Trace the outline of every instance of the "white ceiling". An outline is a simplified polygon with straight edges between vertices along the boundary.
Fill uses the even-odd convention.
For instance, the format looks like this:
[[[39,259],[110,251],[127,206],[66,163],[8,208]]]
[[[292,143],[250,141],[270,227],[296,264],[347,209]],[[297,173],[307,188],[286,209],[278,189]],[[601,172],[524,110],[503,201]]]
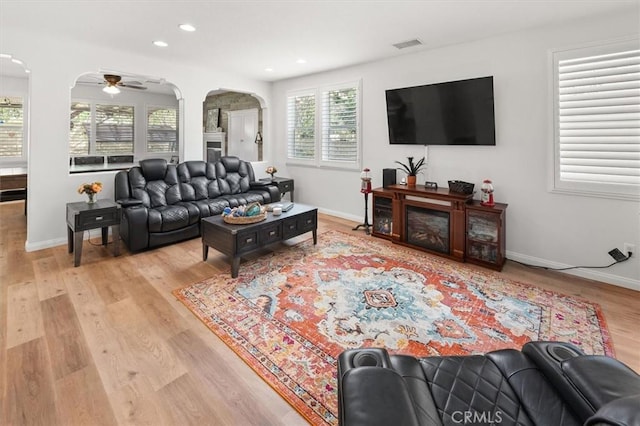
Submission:
[[[45,0],[0,0],[0,28],[18,28],[48,36],[69,37],[145,56],[216,68],[261,80],[273,81],[371,61],[411,52],[464,42],[519,30],[564,22],[568,20],[624,10],[638,15],[640,0],[471,0],[457,1],[415,0],[411,1],[393,0],[363,1],[329,0],[322,1],[304,0],[275,1],[271,0],[236,1],[146,0],[91,0],[77,1]],[[398,51],[391,44],[419,38],[425,45]],[[190,23],[198,29],[189,34],[177,28],[180,23]],[[166,49],[152,46],[152,41],[160,39],[170,44]],[[297,63],[297,59],[306,59],[305,65]],[[5,43],[0,37],[0,52]],[[266,67],[274,68],[272,72],[265,71]]]

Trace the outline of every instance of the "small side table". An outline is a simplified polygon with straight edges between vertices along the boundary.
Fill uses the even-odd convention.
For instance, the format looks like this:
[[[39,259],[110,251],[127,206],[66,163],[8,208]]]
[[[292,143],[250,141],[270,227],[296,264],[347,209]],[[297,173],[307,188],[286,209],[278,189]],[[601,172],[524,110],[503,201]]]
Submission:
[[[108,240],[108,230],[111,225],[112,229],[114,257],[119,255],[119,243],[120,237],[119,232],[120,218],[121,214],[119,205],[110,200],[100,200],[92,204],[85,202],[81,202],[67,203],[66,208],[68,231],[68,253],[74,253],[74,267],[79,266],[81,261],[84,231],[98,228],[102,228],[102,244],[106,247]]]
[[[278,186],[282,198],[286,193],[289,193],[291,203],[294,202],[294,181],[292,178],[276,177],[272,178],[265,178],[259,180],[265,182],[271,182]]]

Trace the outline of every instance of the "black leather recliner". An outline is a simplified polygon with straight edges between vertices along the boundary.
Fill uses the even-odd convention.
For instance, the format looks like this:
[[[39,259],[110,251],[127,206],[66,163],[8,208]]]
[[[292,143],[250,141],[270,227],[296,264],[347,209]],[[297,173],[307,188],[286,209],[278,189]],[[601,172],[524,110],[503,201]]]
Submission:
[[[200,219],[221,213],[226,206],[233,207],[254,202],[264,204],[280,201],[280,193],[277,186],[255,180],[252,164],[229,155],[216,163],[209,163],[202,161],[188,161],[177,165],[169,164],[163,159],[150,159],[140,161],[140,165],[125,171],[118,172],[115,177],[115,199],[122,207],[120,235],[130,251],[137,251],[200,236]]]
[[[484,355],[429,357],[421,358],[399,355],[389,356],[386,350],[378,348],[347,350],[339,356],[338,367],[339,422],[343,426],[478,425],[537,425],[560,426],[587,425],[612,425],[625,426],[640,425],[640,376],[621,362],[607,356],[588,356],[571,344],[554,342],[530,342],[520,351],[508,349],[491,352]]]

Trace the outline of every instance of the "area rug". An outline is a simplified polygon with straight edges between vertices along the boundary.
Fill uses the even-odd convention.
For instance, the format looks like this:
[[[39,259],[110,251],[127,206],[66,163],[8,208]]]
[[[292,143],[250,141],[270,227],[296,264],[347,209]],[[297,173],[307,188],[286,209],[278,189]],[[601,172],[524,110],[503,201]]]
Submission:
[[[589,354],[614,354],[600,307],[587,301],[506,279],[499,273],[484,270],[371,238],[334,231],[319,234],[317,246],[308,240],[241,264],[238,278],[233,279],[228,272],[218,274],[202,282],[176,290],[172,293],[312,424],[337,424],[337,357],[344,349],[375,346],[388,348],[389,352],[416,355],[467,355],[505,348],[519,348],[529,340],[559,340],[572,342]]]

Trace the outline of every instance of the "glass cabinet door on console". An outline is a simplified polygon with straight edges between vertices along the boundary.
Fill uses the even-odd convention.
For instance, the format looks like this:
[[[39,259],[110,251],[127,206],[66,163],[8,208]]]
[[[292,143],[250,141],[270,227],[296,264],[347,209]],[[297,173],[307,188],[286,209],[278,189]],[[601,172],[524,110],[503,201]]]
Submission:
[[[372,228],[373,235],[390,238],[392,234],[393,226],[393,215],[392,200],[391,196],[385,196],[378,192],[374,191],[373,196],[373,230]]]
[[[478,264],[492,268],[497,270],[501,270],[505,261],[505,215],[507,204],[497,203],[492,207],[482,206],[479,201],[474,201],[466,206],[466,247],[465,260],[468,262]]]

